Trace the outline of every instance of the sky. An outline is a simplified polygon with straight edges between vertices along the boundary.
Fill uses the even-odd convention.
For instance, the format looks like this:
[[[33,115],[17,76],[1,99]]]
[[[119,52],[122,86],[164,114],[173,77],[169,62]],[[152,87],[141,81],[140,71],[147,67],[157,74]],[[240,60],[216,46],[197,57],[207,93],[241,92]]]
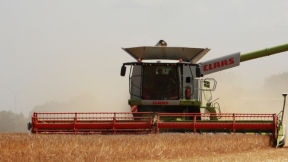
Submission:
[[[73,101],[83,103],[83,108],[78,108],[77,111],[129,111],[127,100],[129,96],[128,87],[128,77],[120,77],[120,69],[123,62],[133,61],[133,59],[120,48],[127,47],[155,45],[158,40],[163,39],[171,46],[211,48],[210,52],[204,57],[203,61],[237,52],[243,53],[282,44],[288,43],[288,0],[222,0],[218,1],[208,0],[181,0],[177,1],[167,0],[88,0],[84,1],[62,0],[0,0],[0,111],[9,110],[26,114],[36,106],[52,102],[68,103]],[[267,77],[288,71],[288,66],[287,62],[288,52],[243,63],[240,66],[222,73],[226,78],[220,80],[229,80],[232,74],[243,88],[248,87],[259,88]]]

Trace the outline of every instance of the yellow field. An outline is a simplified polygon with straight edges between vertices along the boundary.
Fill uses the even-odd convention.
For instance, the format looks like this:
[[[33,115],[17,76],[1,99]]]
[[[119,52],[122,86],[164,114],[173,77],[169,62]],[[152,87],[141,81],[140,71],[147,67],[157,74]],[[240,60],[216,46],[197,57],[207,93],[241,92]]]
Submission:
[[[2,133],[0,136],[0,161],[77,161],[146,161],[206,161],[229,161],[233,160],[242,161],[288,161],[288,148],[275,149],[271,147],[268,136],[258,135],[251,135],[237,134],[233,135],[227,134],[196,135],[190,134],[169,134],[147,135],[58,135],[33,135],[21,133]]]

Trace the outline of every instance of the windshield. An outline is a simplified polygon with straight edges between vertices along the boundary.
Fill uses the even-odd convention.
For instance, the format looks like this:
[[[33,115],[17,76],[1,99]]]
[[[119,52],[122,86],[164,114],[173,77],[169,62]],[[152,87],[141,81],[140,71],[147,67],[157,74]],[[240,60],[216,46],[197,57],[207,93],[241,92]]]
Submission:
[[[142,98],[148,100],[172,100],[179,99],[179,77],[177,65],[162,66],[160,65],[143,65],[143,71],[142,92]]]

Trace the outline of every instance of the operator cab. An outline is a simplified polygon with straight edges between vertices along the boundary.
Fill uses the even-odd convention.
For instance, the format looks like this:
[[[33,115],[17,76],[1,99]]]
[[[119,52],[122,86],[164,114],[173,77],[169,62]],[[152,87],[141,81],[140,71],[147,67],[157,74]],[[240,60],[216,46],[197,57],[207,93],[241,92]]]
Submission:
[[[143,67],[142,90],[142,98],[145,100],[172,100],[179,99],[179,69],[177,65],[176,64],[164,65],[159,64],[151,65],[146,65],[148,64],[141,66]]]

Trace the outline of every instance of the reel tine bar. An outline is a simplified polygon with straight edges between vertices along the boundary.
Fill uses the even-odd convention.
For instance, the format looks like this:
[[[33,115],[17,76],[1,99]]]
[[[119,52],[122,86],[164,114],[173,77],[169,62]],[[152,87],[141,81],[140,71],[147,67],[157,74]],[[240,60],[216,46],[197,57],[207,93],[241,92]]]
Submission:
[[[109,112],[105,113],[34,113],[32,117],[32,124],[31,133],[48,133],[87,134],[137,134],[165,132],[176,132],[178,131],[185,132],[189,131],[194,133],[199,132],[253,132],[260,133],[262,132],[271,133],[275,139],[277,136],[277,124],[278,120],[276,114],[243,114],[221,113],[164,113],[142,112],[127,112],[118,113]]]

